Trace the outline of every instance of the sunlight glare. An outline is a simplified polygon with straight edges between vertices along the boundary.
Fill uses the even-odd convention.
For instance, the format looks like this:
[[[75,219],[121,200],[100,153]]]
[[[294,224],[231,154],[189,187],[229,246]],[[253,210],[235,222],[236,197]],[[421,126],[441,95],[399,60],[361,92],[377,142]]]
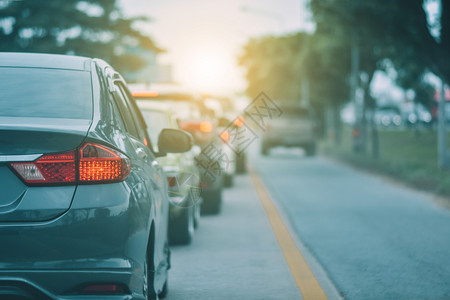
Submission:
[[[206,46],[195,48],[190,55],[186,57],[189,75],[186,83],[192,88],[204,92],[206,91],[213,92],[222,88],[223,82],[227,80],[227,77],[230,73],[231,64],[233,63],[228,54],[218,47]]]

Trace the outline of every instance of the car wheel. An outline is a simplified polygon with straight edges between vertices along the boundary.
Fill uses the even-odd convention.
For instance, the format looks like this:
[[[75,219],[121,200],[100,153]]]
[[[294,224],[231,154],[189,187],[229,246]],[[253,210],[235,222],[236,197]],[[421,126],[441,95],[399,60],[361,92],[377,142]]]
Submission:
[[[198,228],[200,223],[201,209],[201,202],[194,204],[193,216],[194,214],[194,228],[196,229]]]
[[[268,145],[263,143],[261,146],[261,153],[263,156],[267,156],[270,148],[269,147]]]
[[[149,277],[148,272],[149,274],[147,259],[146,259],[144,264],[143,275],[143,291],[144,299],[148,299],[148,283]]]
[[[149,262],[150,256],[151,256],[153,260],[153,254],[149,253],[147,253],[146,258],[144,265],[143,289],[144,299],[149,300],[157,300],[158,298],[155,291],[154,284],[154,272],[151,272],[151,267],[148,262]]]
[[[154,256],[155,238],[153,225],[152,227],[148,244],[147,249],[144,265],[144,284],[143,282],[144,299],[149,300],[157,300],[159,299],[157,291],[157,288],[155,288],[155,282],[156,280],[155,275],[156,273],[152,270],[155,270]],[[169,253],[168,259],[171,257]],[[170,268],[170,260],[168,262]],[[167,243],[166,245],[168,250]],[[167,276],[166,279],[167,282]]]
[[[170,244],[175,245],[186,245],[191,243],[194,233],[194,216],[193,211],[194,207],[189,207],[187,208],[183,208],[181,215],[175,219],[170,221],[169,226],[169,238]]]
[[[159,294],[158,293],[159,298],[163,299],[164,298],[167,296],[168,292],[168,280],[166,280],[163,286],[163,288]]]
[[[217,214],[220,212],[222,203],[222,189],[218,189],[214,191],[209,191],[208,193],[204,195],[204,200],[201,207],[201,213],[204,214]]]
[[[305,147],[305,151],[307,156],[314,156],[316,153],[316,147],[315,143],[311,143],[313,144],[310,144]]]
[[[236,174],[242,174],[246,173],[246,157],[245,152],[242,151],[241,153],[236,155]]]
[[[225,174],[224,177],[224,186],[227,187],[232,187],[234,182],[234,178],[233,174]]]

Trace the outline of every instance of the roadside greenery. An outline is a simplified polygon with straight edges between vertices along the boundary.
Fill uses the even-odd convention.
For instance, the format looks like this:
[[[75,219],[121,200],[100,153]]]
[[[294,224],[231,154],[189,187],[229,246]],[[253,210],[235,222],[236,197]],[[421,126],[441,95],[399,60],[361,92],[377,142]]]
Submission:
[[[349,101],[351,51],[358,49],[358,72],[364,75],[369,84],[360,87],[367,88],[377,70],[394,70],[397,83],[402,87],[416,91],[416,100],[428,104],[431,100],[432,89],[424,80],[424,76],[429,72],[436,74],[446,82],[450,82],[450,10],[450,1],[440,1],[441,13],[437,16],[430,16],[425,10],[426,5],[437,0],[401,0],[397,1],[385,0],[364,1],[356,0],[310,0],[310,6],[317,29],[312,33],[301,32],[285,36],[271,36],[252,39],[243,47],[243,52],[237,62],[247,70],[248,89],[247,94],[251,97],[263,90],[268,92],[275,98],[282,100],[300,101],[301,93],[301,81],[308,80],[310,84],[310,99],[313,104],[322,105]]]
[[[367,171],[385,175],[393,179],[404,183],[412,187],[450,197],[450,171],[446,171],[438,168],[437,159],[437,132],[433,129],[427,129],[419,132],[410,130],[406,131],[394,130],[379,130],[379,135],[380,157],[376,159],[362,154],[353,152],[352,147],[351,127],[345,126],[341,145],[336,146],[330,139],[323,140],[320,148],[323,154],[345,162]]]
[[[266,91],[274,100],[300,102],[304,95],[309,95],[309,103],[314,107],[323,126],[328,111],[332,111],[337,125],[341,105],[351,100],[356,94],[357,89],[365,91],[361,94],[362,112],[371,111],[376,104],[369,91],[375,71],[387,71],[400,87],[414,92],[414,101],[419,102],[430,108],[433,102],[434,88],[425,79],[427,74],[433,73],[447,83],[450,82],[450,1],[426,0],[377,0],[371,1],[349,0],[311,0],[309,4],[317,27],[313,33],[302,32],[280,37],[264,37],[250,40],[243,48],[243,52],[238,61],[246,70],[248,83],[247,94],[252,98],[261,91]],[[369,124],[365,113],[361,113],[360,129],[362,138]],[[440,13],[432,15],[425,9],[430,3],[440,5]],[[364,137],[362,141],[361,152],[367,152],[369,139]],[[309,93],[301,93],[306,85]],[[339,132],[336,137],[339,144]]]

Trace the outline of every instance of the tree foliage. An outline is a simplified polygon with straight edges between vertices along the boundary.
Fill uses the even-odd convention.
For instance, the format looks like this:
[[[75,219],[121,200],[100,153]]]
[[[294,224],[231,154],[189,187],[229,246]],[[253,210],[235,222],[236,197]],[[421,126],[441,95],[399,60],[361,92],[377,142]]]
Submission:
[[[396,80],[399,85],[406,89],[413,89],[416,93],[416,100],[426,103],[430,100],[431,86],[424,81],[424,75],[429,71],[441,77],[444,81],[449,82],[450,78],[450,1],[441,1],[441,17],[433,24],[429,24],[424,6],[428,0],[400,0],[396,1],[384,0],[367,1],[347,0],[311,0],[311,8],[318,23],[324,26],[338,27],[349,34],[357,36],[361,57],[361,69],[370,75],[371,71],[386,69],[386,66],[393,66],[397,73]],[[439,31],[440,37],[436,39],[431,33],[431,29]]]
[[[247,71],[246,76],[249,84],[247,90],[247,94],[254,96],[258,94],[262,91],[266,92],[274,98],[283,101],[291,101],[300,98],[300,85],[302,72],[300,62],[297,57],[303,47],[308,37],[303,33],[279,37],[269,36],[250,40],[244,48],[243,54],[239,57],[239,64],[245,67]]]
[[[368,75],[369,82],[377,70],[395,69],[397,83],[403,88],[415,90],[417,101],[429,104],[433,90],[429,84],[424,81],[424,77],[429,71],[442,78],[445,82],[450,83],[450,1],[441,1],[441,14],[434,24],[430,24],[424,6],[429,0],[375,0],[371,1],[349,0],[310,0],[310,6],[316,25],[316,31],[310,35],[303,33],[282,37],[268,37],[252,40],[244,47],[244,52],[239,61],[242,66],[246,67],[249,84],[247,92],[251,97],[263,90],[279,98],[300,99],[300,81],[304,78],[308,78],[310,83],[310,98],[313,103],[323,105],[340,103],[349,99],[349,89],[351,58],[351,49],[357,45],[359,52],[359,71]],[[432,35],[433,30],[439,33],[438,37]]]
[[[107,61],[120,71],[128,70],[132,71],[144,66],[144,61],[137,56],[125,53],[127,47],[139,47],[157,52],[161,51],[150,38],[132,27],[136,21],[148,21],[143,17],[126,19],[121,13],[114,0],[47,0],[43,1],[25,0],[22,1],[0,1],[0,51],[27,52],[70,54],[101,58]]]
[[[239,59],[239,64],[245,68],[248,85],[246,92],[249,97],[253,97],[263,91],[278,101],[288,101],[300,104],[304,94],[302,89],[307,87],[309,96],[309,104],[314,108],[319,117],[323,122],[324,107],[331,105],[337,107],[349,98],[349,86],[348,75],[350,71],[350,53],[348,44],[342,44],[333,39],[328,39],[323,37],[334,32],[312,35],[302,32],[296,34],[279,37],[270,36],[250,40],[244,48],[243,52]]]

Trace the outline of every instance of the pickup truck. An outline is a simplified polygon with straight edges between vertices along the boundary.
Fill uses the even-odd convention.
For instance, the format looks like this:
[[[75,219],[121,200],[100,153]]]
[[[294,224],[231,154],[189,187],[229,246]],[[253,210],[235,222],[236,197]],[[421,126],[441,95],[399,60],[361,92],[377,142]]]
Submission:
[[[270,148],[279,146],[292,147],[302,147],[308,157],[316,154],[316,123],[310,111],[303,107],[282,107],[283,114],[279,117],[274,118],[266,122],[265,131],[261,140],[261,155],[268,155]]]

